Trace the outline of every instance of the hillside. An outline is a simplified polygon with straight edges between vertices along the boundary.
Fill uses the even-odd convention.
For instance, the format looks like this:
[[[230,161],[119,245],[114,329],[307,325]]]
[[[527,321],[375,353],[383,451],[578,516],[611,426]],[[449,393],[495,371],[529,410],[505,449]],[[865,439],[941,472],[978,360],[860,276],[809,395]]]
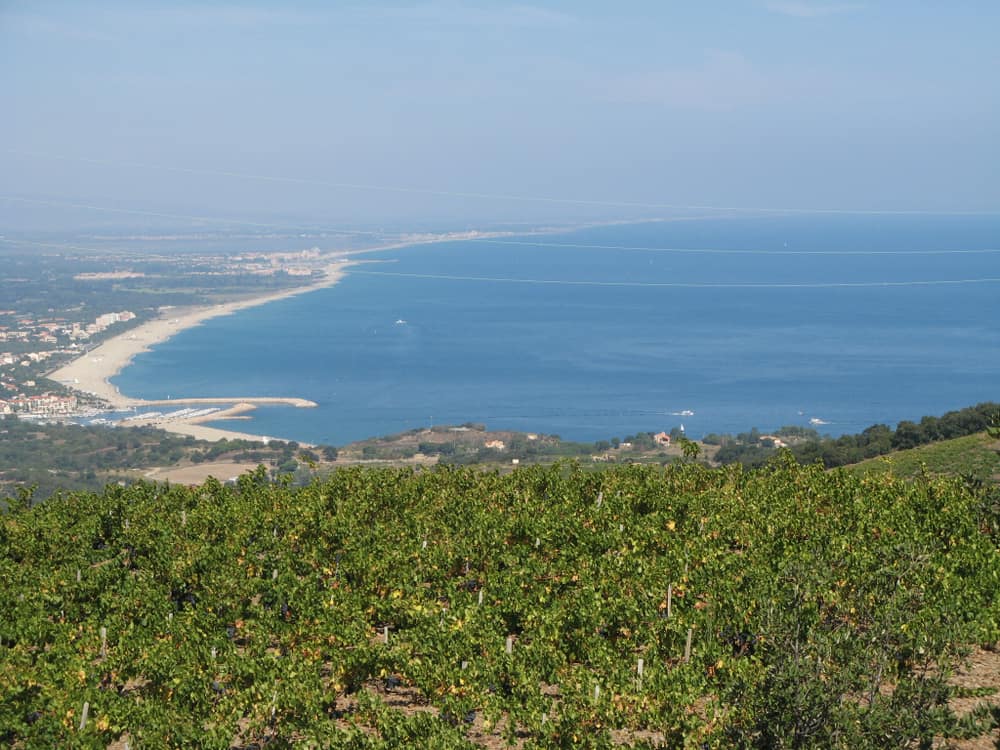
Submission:
[[[967,649],[1000,637],[1000,512],[990,496],[951,479],[904,480],[798,466],[787,457],[765,470],[635,466],[585,472],[573,463],[499,473],[443,468],[430,470],[347,468],[301,489],[270,483],[264,469],[228,487],[213,481],[196,488],[141,486],[59,496],[30,509],[23,501],[0,519],[0,572],[7,604],[0,613],[0,741],[14,748],[54,747],[231,748],[310,746],[366,748],[421,747],[903,747],[918,739],[977,736],[990,730],[997,717],[979,700],[992,689],[974,681],[949,687],[948,676]],[[951,712],[965,700],[963,720]]]
[[[971,435],[932,443],[905,450],[896,451],[886,455],[867,460],[849,467],[852,472],[862,474],[867,472],[882,473],[891,472],[900,477],[916,477],[925,470],[934,475],[960,476],[985,482],[1000,482],[1000,441],[991,438],[985,431]]]
[[[210,463],[223,480],[264,463],[276,473],[294,473],[303,454],[296,442],[272,441],[268,444],[240,440],[208,442],[171,434],[152,427],[115,427],[33,422],[8,415],[0,418],[0,509],[5,508],[5,499],[28,487],[33,487],[35,501],[41,500],[58,491],[98,490],[111,483],[134,483],[145,476],[172,481],[183,481],[183,470],[190,472]],[[207,469],[194,474],[202,481],[213,469]],[[219,461],[228,467],[225,475],[219,472]],[[318,455],[307,452],[306,456],[319,461]]]

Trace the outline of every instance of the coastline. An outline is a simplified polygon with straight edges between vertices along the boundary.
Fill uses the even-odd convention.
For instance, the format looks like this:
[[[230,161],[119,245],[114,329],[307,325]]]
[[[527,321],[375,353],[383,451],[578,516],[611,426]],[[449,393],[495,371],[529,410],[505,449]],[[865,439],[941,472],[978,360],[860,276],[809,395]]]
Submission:
[[[77,391],[98,397],[118,411],[138,406],[163,405],[163,401],[154,401],[125,396],[109,380],[127,367],[137,355],[149,351],[152,346],[165,342],[182,331],[196,326],[207,320],[334,285],[340,281],[348,268],[363,261],[350,260],[352,256],[429,244],[462,241],[484,241],[511,236],[557,234],[593,226],[584,224],[572,227],[537,228],[523,232],[505,231],[468,231],[434,235],[412,234],[399,241],[364,249],[345,251],[341,259],[325,266],[323,278],[311,284],[251,298],[208,306],[162,310],[160,316],[106,340],[96,347],[48,374],[48,378]],[[242,402],[273,403],[276,399],[246,397],[211,399],[176,399],[173,403],[223,403],[234,404]],[[299,399],[277,399],[292,406],[312,406],[316,404]],[[657,221],[662,219],[646,219],[635,222],[603,222],[595,225]]]
[[[322,267],[325,276],[313,283],[264,295],[207,306],[161,309],[158,317],[106,340],[96,347],[50,373],[47,377],[73,390],[95,396],[106,402],[114,410],[124,411],[135,407],[176,406],[196,404],[226,404],[226,409],[206,417],[152,419],[127,424],[152,426],[170,432],[212,442],[226,439],[265,442],[272,438],[262,435],[208,426],[202,423],[232,419],[228,413],[253,410],[255,404],[278,404],[302,408],[315,407],[316,403],[301,398],[248,396],[209,398],[187,398],[149,400],[124,395],[109,381],[134,361],[134,357],[207,320],[334,285],[340,281],[350,267],[367,261],[352,260],[353,256],[431,244],[465,241],[488,241],[513,236],[536,236],[557,235],[597,226],[682,220],[688,216],[669,219],[656,218],[588,223],[580,225],[540,227],[519,231],[464,231],[441,234],[410,234],[390,243],[367,248],[342,251],[337,260]],[[253,420],[248,416],[238,416],[234,419]],[[298,440],[305,447],[314,447]]]
[[[253,410],[256,404],[279,404],[301,408],[315,407],[316,403],[300,398],[253,397],[183,398],[164,400],[148,400],[122,394],[109,380],[130,365],[135,357],[168,340],[184,330],[198,326],[205,321],[337,284],[351,266],[368,261],[352,260],[354,256],[431,244],[461,241],[485,241],[513,236],[542,236],[576,231],[592,226],[653,222],[663,219],[643,219],[631,221],[614,221],[568,226],[537,227],[522,231],[467,231],[405,235],[396,241],[367,248],[343,251],[338,260],[323,266],[324,276],[314,283],[265,295],[208,306],[162,309],[158,317],[106,340],[96,347],[50,373],[47,377],[73,390],[95,396],[106,402],[113,410],[122,411],[138,407],[202,404],[226,404],[225,410],[205,417],[154,418],[149,420],[129,421],[129,425],[154,427],[173,433],[213,442],[225,439],[265,442],[273,438],[258,434],[209,426],[203,423],[233,419],[253,420],[250,416],[230,416]],[[309,443],[296,441],[305,448],[316,447]]]
[[[133,407],[191,403],[211,403],[250,406],[255,403],[280,403],[301,408],[315,406],[314,402],[295,398],[251,397],[224,397],[208,399],[191,398],[166,401],[147,400],[124,395],[110,381],[140,354],[184,331],[211,319],[335,285],[343,278],[346,269],[354,263],[345,259],[325,266],[323,278],[310,284],[260,296],[208,306],[160,311],[161,315],[130,330],[109,338],[93,349],[50,373],[47,377],[76,391],[96,396],[106,402],[115,410],[125,410]],[[154,424],[161,429],[206,440],[237,439],[261,441],[264,436],[204,426],[197,421],[188,421],[181,419]]]

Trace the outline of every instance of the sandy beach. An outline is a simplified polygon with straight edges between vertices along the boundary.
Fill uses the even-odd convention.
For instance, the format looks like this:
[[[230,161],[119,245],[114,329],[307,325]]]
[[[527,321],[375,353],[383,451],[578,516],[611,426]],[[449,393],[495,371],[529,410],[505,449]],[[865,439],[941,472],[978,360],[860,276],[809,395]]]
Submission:
[[[183,330],[196,326],[207,320],[293,296],[332,286],[340,280],[351,263],[345,260],[326,266],[323,278],[311,284],[257,297],[205,307],[164,309],[159,317],[111,338],[69,363],[49,374],[49,378],[74,390],[97,396],[117,410],[148,406],[196,404],[200,403],[223,404],[252,408],[255,403],[278,403],[300,408],[315,406],[313,402],[304,399],[271,397],[264,395],[204,399],[194,398],[153,401],[126,396],[110,383],[110,379],[130,364],[134,357],[167,340]],[[262,440],[264,436],[203,426],[198,420],[188,421],[181,419],[150,422],[165,430],[206,440],[237,439]],[[226,418],[216,413],[210,419]]]
[[[150,426],[179,434],[188,435],[200,440],[215,441],[226,439],[240,439],[267,442],[272,438],[266,436],[208,426],[204,423],[220,421],[243,420],[250,422],[253,418],[248,414],[256,409],[255,404],[247,401],[242,401],[229,407],[198,416],[173,416],[169,413],[149,418],[130,419],[125,422],[129,427]],[[313,444],[297,441],[303,448],[313,448]],[[184,399],[164,403],[175,404],[185,403]],[[216,401],[206,399],[204,403],[217,403]],[[197,399],[190,399],[185,402],[201,402]],[[265,399],[258,399],[258,402],[269,402]],[[151,404],[164,402],[145,402]]]

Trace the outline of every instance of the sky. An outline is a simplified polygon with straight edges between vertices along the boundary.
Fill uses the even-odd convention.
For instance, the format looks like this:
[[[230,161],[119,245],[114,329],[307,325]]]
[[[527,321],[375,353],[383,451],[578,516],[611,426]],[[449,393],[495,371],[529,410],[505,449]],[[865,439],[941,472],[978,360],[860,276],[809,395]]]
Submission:
[[[493,222],[546,222],[660,216],[722,207],[885,210],[1000,211],[1000,44],[1000,4],[994,2],[772,0],[507,2],[440,0],[344,2],[23,2],[0,0],[0,229],[58,229],[119,222],[171,222],[145,214],[230,218],[302,226],[436,226],[462,228]]]

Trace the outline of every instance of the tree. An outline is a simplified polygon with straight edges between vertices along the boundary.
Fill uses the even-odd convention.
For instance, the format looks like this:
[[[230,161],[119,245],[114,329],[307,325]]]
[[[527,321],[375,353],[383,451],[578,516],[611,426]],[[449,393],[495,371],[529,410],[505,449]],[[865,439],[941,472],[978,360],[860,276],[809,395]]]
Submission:
[[[689,460],[693,461],[697,459],[700,453],[700,446],[695,442],[686,438],[681,438],[681,446],[684,457]]]
[[[892,447],[897,450],[913,448],[925,442],[923,432],[920,426],[911,421],[905,420],[899,423],[892,440]]]

